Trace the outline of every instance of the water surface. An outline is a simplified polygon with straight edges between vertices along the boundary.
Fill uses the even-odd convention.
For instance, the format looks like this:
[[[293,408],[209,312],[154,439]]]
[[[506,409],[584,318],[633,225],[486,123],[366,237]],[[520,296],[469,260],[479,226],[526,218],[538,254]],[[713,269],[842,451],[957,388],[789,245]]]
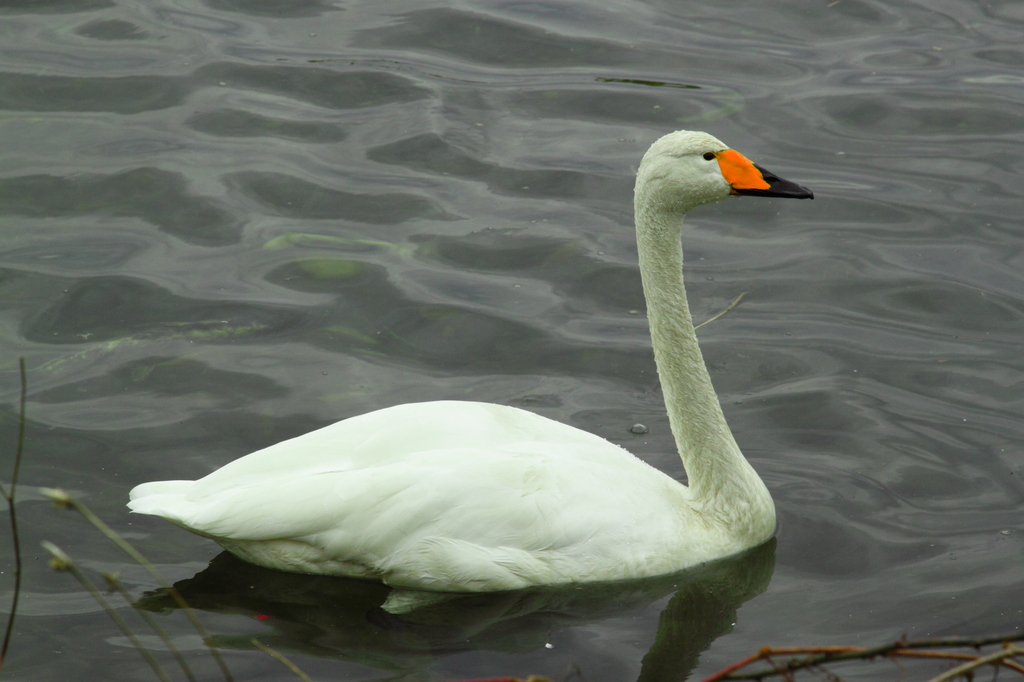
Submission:
[[[219,549],[156,519],[128,516],[126,492],[142,480],[198,477],[250,451],[364,411],[426,399],[475,399],[520,406],[602,435],[681,480],[651,358],[632,231],[632,176],[647,145],[674,128],[705,129],[780,175],[815,189],[814,203],[746,198],[693,211],[684,234],[687,285],[697,319],[708,319],[745,294],[737,308],[699,331],[705,356],[736,438],[773,493],[781,519],[776,543],[751,560],[610,596],[588,593],[580,600],[534,594],[464,605],[413,627],[337,606],[383,599],[373,586],[250,573],[236,564],[197,583],[205,618],[239,679],[292,679],[246,641],[258,633],[316,676],[347,680],[544,674],[558,679],[576,664],[589,680],[670,679],[711,672],[765,645],[870,644],[898,637],[999,632],[1022,626],[1024,507],[1021,212],[1024,165],[1024,8],[1009,0],[950,5],[854,0],[824,3],[571,2],[357,3],[320,0],[160,0],[147,3],[49,0],[4,3],[0,16],[0,449],[14,451],[18,355],[26,357],[30,378],[25,486],[60,485],[75,492],[177,580],[193,580]],[[26,553],[25,592],[8,669],[33,680],[152,678],[149,669],[76,583],[47,569],[37,543],[49,538],[93,571],[117,570],[137,596],[156,585],[74,517],[54,510],[26,487],[18,508]],[[183,618],[161,618],[207,680],[217,677]]]

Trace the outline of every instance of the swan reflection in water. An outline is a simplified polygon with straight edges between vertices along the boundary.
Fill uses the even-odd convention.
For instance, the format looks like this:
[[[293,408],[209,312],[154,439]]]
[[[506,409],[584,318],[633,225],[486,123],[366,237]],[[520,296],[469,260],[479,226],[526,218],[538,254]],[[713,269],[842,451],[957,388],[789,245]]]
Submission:
[[[402,673],[424,672],[438,657],[480,650],[519,655],[542,649],[561,631],[593,626],[609,619],[635,616],[658,600],[669,598],[655,624],[651,618],[631,620],[630,627],[645,628],[619,640],[651,642],[641,666],[640,681],[661,682],[686,679],[699,657],[715,639],[731,630],[739,606],[767,589],[774,567],[775,539],[741,554],[657,578],[500,592],[447,594],[446,598],[397,616],[381,609],[391,588],[376,582],[337,577],[294,574],[258,567],[223,552],[201,573],[173,585],[194,609],[260,618],[269,631],[257,635],[261,642],[283,653],[333,658]],[[177,607],[163,590],[148,593],[135,606],[163,612]],[[254,649],[250,635],[212,635],[214,646],[227,649]],[[581,650],[574,660],[589,679],[598,679],[597,670],[587,671],[588,654]],[[607,647],[607,625],[593,636],[577,639]],[[533,672],[557,675],[564,669]],[[488,674],[509,672],[491,669]]]

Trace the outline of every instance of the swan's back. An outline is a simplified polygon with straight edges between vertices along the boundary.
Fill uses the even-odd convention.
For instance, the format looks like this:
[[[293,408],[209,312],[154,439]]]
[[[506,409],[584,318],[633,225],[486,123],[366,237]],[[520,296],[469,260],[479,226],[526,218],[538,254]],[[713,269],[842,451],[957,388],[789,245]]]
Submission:
[[[378,578],[393,585],[455,591],[517,588],[529,585],[656,575],[704,560],[707,553],[723,551],[711,538],[694,538],[685,487],[604,439],[523,410],[491,404],[448,401],[402,405],[354,417],[243,457],[197,481],[168,481],[143,484],[131,491],[131,510],[161,516],[192,531],[213,538],[237,555],[263,565],[288,570]],[[673,544],[690,540],[685,556],[671,551]]]
[[[767,540],[775,529],[775,509],[768,490],[742,454],[728,426],[702,356],[688,307],[682,273],[681,224],[684,213],[697,206],[739,195],[814,198],[812,191],[768,172],[706,133],[676,130],[653,144],[640,163],[634,197],[638,255],[657,367],[672,432],[692,487],[681,484],[599,437],[515,408],[477,403],[437,402],[404,405],[355,417],[242,458],[200,480],[145,483],[131,492],[133,511],[158,515],[215,540],[242,558],[271,568],[375,578],[396,586],[449,591],[497,590],[537,585],[655,576],[733,554]]]

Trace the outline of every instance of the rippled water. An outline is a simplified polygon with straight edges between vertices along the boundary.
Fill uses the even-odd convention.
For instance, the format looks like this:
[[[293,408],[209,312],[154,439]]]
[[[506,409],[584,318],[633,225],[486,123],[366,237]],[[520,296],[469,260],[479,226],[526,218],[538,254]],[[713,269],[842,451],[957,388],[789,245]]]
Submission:
[[[73,490],[177,579],[186,583],[239,679],[291,679],[291,674],[251,648],[247,634],[258,634],[322,678],[358,680],[408,674],[435,679],[537,673],[558,678],[576,664],[589,680],[672,679],[711,672],[765,644],[874,643],[899,636],[993,633],[1021,626],[1024,600],[1024,421],[1021,410],[1024,287],[1021,224],[1024,164],[1024,5],[1016,0],[773,2],[338,2],[315,0],[8,0],[0,5],[0,339],[2,453],[14,451],[18,355],[27,358],[30,380],[25,486],[60,485]],[[702,208],[686,219],[687,283],[697,318],[708,319],[745,292],[738,307],[699,332],[712,376],[738,441],[772,490],[781,518],[776,544],[718,567],[609,594],[537,594],[461,603],[410,626],[373,611],[383,596],[375,585],[263,573],[219,556],[212,543],[124,510],[127,491],[142,480],[197,477],[253,449],[363,411],[423,399],[463,398],[523,406],[609,438],[679,478],[649,347],[631,225],[632,173],[648,144],[677,127],[706,129],[775,172],[815,189],[815,202],[746,199]],[[155,584],[73,517],[54,510],[26,487],[18,507],[28,567],[9,670],[30,679],[153,679],[148,668],[76,583],[45,568],[37,542],[52,539],[92,570],[118,570],[137,595]],[[183,618],[161,618],[207,680],[217,678]]]

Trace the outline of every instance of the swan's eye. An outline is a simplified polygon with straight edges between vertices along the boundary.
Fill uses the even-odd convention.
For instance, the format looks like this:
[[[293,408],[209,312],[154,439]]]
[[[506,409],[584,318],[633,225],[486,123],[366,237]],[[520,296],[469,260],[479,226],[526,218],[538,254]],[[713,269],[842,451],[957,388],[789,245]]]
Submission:
[[[710,161],[716,158],[715,154],[711,152],[707,152],[703,154],[703,158],[708,161]]]

